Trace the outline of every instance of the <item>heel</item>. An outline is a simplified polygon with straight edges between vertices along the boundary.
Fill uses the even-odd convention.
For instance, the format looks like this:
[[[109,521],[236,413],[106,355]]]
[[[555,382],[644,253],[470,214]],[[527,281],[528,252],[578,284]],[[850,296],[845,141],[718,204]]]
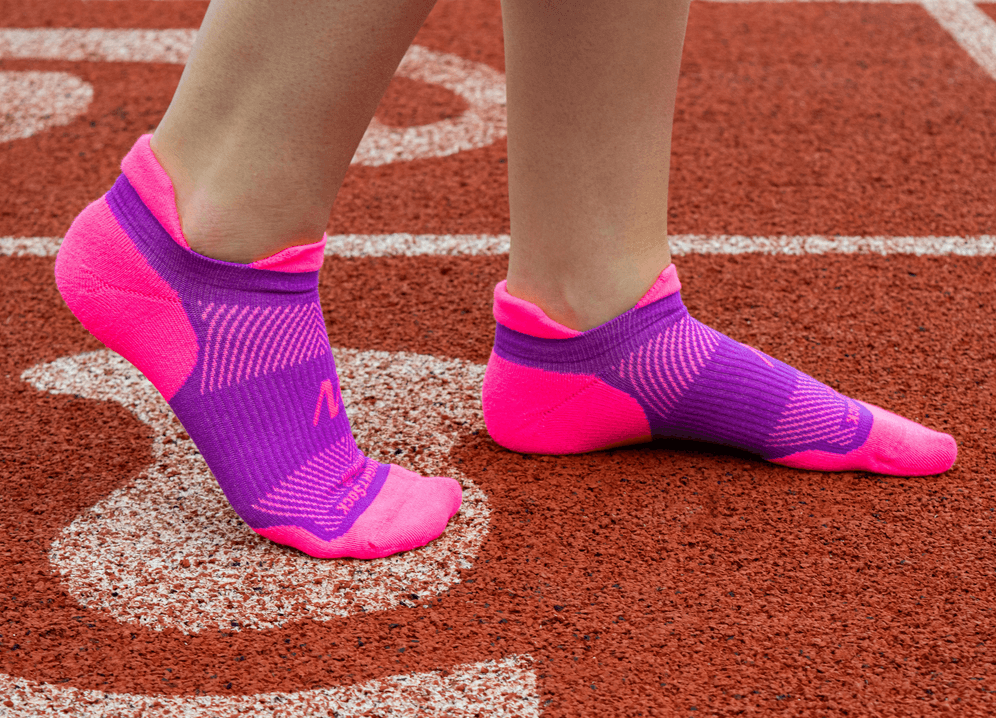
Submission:
[[[652,434],[645,413],[636,400],[593,375],[563,374],[515,364],[492,352],[485,375],[482,396],[483,410],[486,427],[494,440],[506,448],[520,453],[561,454],[581,453],[649,441]]]
[[[103,196],[88,206],[74,221],[67,233],[56,259],[55,276],[58,288],[69,308],[91,334],[136,366],[151,381],[167,400],[171,399],[184,383],[196,364],[198,351],[196,336],[177,293],[148,263],[115,218]]]

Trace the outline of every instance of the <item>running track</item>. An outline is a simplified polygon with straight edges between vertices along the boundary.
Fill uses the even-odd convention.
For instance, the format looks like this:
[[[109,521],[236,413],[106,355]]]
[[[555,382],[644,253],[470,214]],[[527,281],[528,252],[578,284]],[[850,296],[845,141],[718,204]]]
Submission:
[[[192,444],[151,386],[82,331],[60,300],[52,282],[53,254],[74,215],[109,187],[136,135],[152,130],[168,103],[207,3],[181,0],[0,0],[0,482],[0,716],[579,716],[771,713],[834,715],[992,714],[996,708],[994,359],[996,334],[996,4],[933,0],[917,3],[693,2],[679,88],[669,219],[686,301],[695,316],[850,393],[956,435],[961,453],[955,469],[940,478],[912,479],[792,471],[714,447],[675,442],[577,457],[518,456],[491,442],[480,419],[478,387],[491,342],[490,290],[505,275],[507,242],[503,59],[498,6],[489,0],[441,0],[408,56],[353,164],[328,229],[334,235],[321,279],[325,311],[358,441],[374,457],[460,478],[466,506],[444,537],[423,550],[381,561],[316,561],[255,538],[228,508]]]

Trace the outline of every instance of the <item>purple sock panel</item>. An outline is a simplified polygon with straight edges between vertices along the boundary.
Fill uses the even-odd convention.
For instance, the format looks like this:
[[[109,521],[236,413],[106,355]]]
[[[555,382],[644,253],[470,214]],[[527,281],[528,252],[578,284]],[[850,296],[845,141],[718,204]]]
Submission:
[[[689,316],[677,292],[647,305],[636,308],[603,325],[572,338],[544,339],[524,334],[497,324],[494,354],[509,362],[560,374],[592,375],[633,397],[644,411],[653,437],[683,438],[718,443],[748,450],[770,460],[810,449],[845,454],[862,445],[869,435],[873,418],[868,409],[786,364],[732,340]]]
[[[294,523],[327,542],[344,534],[373,499],[384,482],[387,467],[364,458],[355,445],[340,398],[337,376],[317,293],[317,272],[287,273],[270,272],[213,260],[180,247],[163,229],[122,174],[106,198],[109,208],[149,265],[178,293],[201,350],[189,379],[170,400],[170,404],[202,454],[236,512],[254,529]],[[285,487],[296,477],[310,476],[315,485],[293,494],[320,502],[325,511],[293,499]],[[335,402],[334,416],[319,415],[317,424],[312,422],[320,401]],[[358,491],[364,497],[346,508],[349,491]],[[335,387],[328,399],[322,393],[323,385]]]

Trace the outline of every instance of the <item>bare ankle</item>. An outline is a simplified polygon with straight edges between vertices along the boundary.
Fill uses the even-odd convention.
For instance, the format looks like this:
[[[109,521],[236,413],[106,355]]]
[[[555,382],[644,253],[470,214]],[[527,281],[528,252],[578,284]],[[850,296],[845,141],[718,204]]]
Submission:
[[[327,225],[330,208],[318,201],[309,203],[300,199],[307,195],[299,180],[270,177],[260,180],[236,169],[233,163],[215,160],[188,162],[170,147],[164,147],[153,138],[152,147],[157,158],[173,182],[175,199],[184,237],[192,250],[205,256],[224,261],[246,264],[268,257],[288,247],[313,243],[321,238]]]
[[[507,290],[512,296],[528,301],[540,307],[549,318],[573,330],[585,331],[605,323],[633,308],[657,280],[661,272],[670,262],[670,256],[665,243],[664,251],[638,262],[618,261],[585,268],[575,268],[576,271],[540,271],[539,263],[525,264],[510,259]]]

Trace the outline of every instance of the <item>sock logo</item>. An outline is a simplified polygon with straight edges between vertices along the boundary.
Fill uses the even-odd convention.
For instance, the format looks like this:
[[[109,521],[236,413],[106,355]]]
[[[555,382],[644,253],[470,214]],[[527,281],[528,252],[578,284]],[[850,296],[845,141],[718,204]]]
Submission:
[[[846,419],[849,423],[857,425],[860,420],[860,409],[856,402],[849,400],[847,402],[847,414]]]
[[[327,379],[322,382],[313,418],[313,426],[317,426],[321,415],[322,404],[327,401],[329,416],[332,420],[339,412],[339,403],[336,396],[335,388],[331,380]]]

